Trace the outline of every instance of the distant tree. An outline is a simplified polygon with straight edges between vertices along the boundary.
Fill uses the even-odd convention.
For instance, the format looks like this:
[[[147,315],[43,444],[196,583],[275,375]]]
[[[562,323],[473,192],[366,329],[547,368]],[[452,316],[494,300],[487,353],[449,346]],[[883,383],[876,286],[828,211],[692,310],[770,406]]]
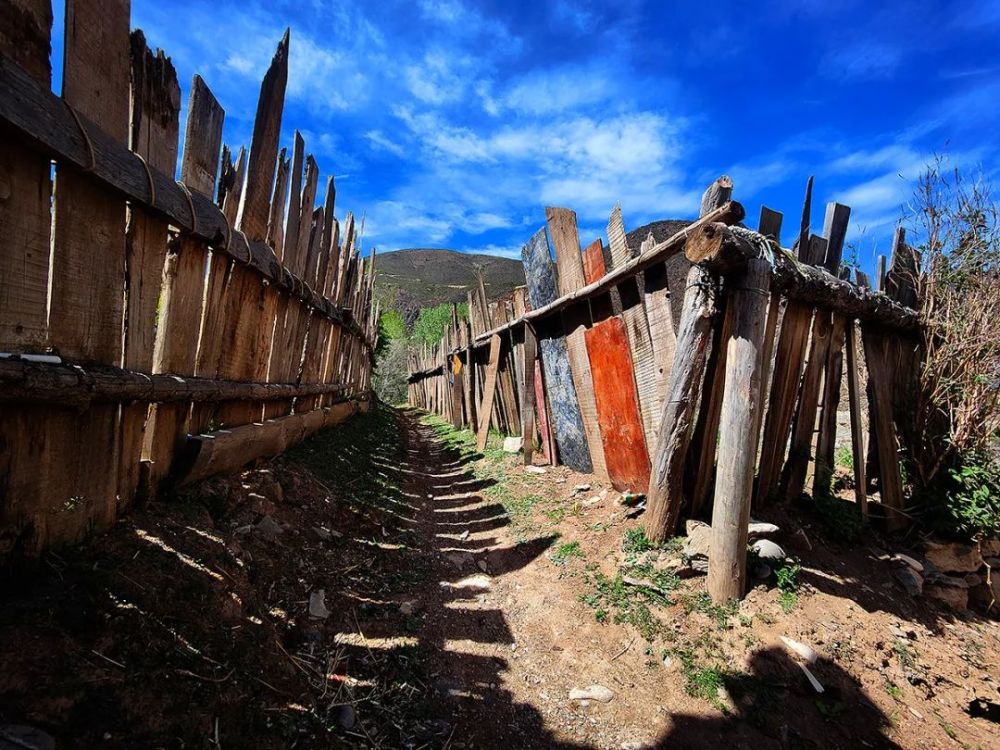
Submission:
[[[446,328],[451,323],[451,303],[443,303],[434,307],[421,309],[413,328],[413,338],[420,343],[434,344],[440,341]],[[458,305],[459,320],[464,320],[468,318],[468,306],[465,302]]]

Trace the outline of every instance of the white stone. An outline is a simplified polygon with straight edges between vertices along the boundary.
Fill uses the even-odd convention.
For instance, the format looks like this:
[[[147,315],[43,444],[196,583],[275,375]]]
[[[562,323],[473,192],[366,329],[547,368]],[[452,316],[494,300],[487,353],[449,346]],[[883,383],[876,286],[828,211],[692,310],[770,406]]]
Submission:
[[[609,703],[614,697],[614,692],[608,688],[598,684],[594,684],[584,688],[574,688],[570,690],[569,696],[570,700],[594,700],[604,703]]]

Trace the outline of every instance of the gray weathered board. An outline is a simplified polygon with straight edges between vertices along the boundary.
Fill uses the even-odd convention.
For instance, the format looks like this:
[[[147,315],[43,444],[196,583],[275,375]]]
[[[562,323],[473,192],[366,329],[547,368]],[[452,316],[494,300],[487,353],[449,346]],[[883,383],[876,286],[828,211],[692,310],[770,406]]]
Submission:
[[[561,326],[553,331],[540,326],[538,333],[540,354],[552,412],[551,416],[559,454],[563,463],[575,471],[591,473],[592,465],[575,387],[571,372],[566,341]],[[529,297],[532,307],[536,309],[556,299],[556,279],[544,228],[540,229],[523,248],[522,252]]]

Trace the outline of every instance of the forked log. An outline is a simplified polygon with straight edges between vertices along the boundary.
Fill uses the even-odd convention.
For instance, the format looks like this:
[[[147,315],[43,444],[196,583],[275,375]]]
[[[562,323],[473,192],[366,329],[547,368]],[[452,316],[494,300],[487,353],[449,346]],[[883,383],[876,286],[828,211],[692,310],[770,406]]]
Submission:
[[[675,359],[657,434],[656,446],[651,457],[651,473],[647,496],[647,509],[644,523],[647,535],[651,541],[662,541],[674,533],[683,503],[683,485],[684,467],[692,435],[694,411],[704,372],[707,348],[711,337],[712,319],[715,309],[716,282],[711,272],[695,264],[688,274],[676,347]],[[702,199],[702,215],[708,214],[719,205],[725,205],[731,196],[733,184],[730,178],[723,176],[710,185]]]

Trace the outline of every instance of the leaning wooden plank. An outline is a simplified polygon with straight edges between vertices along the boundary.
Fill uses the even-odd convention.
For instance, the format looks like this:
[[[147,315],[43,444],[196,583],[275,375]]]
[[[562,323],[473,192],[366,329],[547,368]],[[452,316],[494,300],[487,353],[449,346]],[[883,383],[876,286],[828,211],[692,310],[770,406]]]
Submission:
[[[643,305],[643,291],[639,286],[637,276],[619,283],[618,288],[622,304],[622,313],[629,344],[644,431],[647,445],[655,444],[657,430],[655,405],[663,399],[658,397],[657,370],[646,311]],[[618,269],[625,265],[636,256],[628,246],[622,218],[620,205],[616,205],[609,219],[607,229],[612,269]]]
[[[371,407],[368,401],[351,400],[302,414],[293,415],[207,434],[189,436],[183,456],[179,457],[177,484],[185,485],[216,475],[236,472],[252,461],[280,454],[318,430],[338,424]]]
[[[867,496],[867,480],[865,472],[865,449],[864,440],[865,434],[861,410],[861,396],[857,356],[858,346],[855,321],[848,318],[845,333],[846,362],[852,447],[855,496],[860,514],[864,517],[868,517]]]
[[[535,390],[534,375],[537,356],[537,342],[534,331],[530,325],[525,325],[524,330],[524,338],[522,350],[522,371],[526,374],[521,383],[521,409],[524,465],[532,465],[535,439]]]
[[[500,335],[495,335],[491,342],[486,378],[482,399],[478,411],[479,415],[486,415],[492,411],[496,389],[501,346],[502,341]],[[477,436],[477,450],[481,451],[486,447],[490,423],[488,419],[484,418],[480,420]]]
[[[589,305],[585,303],[570,307],[563,311],[562,318],[566,333],[566,345],[572,377],[579,402],[579,407],[593,468],[593,473],[602,479],[608,478],[608,469],[605,461],[603,444],[596,406],[595,391],[585,334],[591,323]],[[573,293],[586,284],[575,213],[570,208],[546,207],[546,218],[557,265],[558,289],[560,296]]]
[[[609,294],[591,299],[595,323],[584,334],[590,360],[597,414],[609,479],[613,487],[621,491],[640,491],[649,480],[650,462],[641,420],[632,364],[624,322],[613,312]],[[606,272],[601,241],[597,240],[584,251],[583,257],[587,283],[593,283]]]
[[[21,189],[6,189],[0,204],[0,352],[42,352],[47,345],[47,295],[51,215],[51,165],[49,159],[5,137],[0,138],[0,163],[5,180]],[[10,404],[0,410],[0,476],[0,542],[5,550],[30,552],[38,549],[40,537],[33,518],[46,508],[45,489],[59,481],[48,474],[64,472],[52,451],[73,450],[73,412]],[[40,86],[51,88],[51,74],[49,58],[52,12],[49,0],[0,0],[0,58],[16,61]],[[59,444],[48,447],[50,436],[44,424],[54,419],[66,433],[53,433]]]
[[[684,502],[684,469],[693,429],[694,410],[701,387],[715,306],[716,281],[709,272],[698,266],[693,266],[689,272],[677,338],[676,356],[651,458],[651,469],[644,525],[650,540],[663,541],[674,533]],[[730,178],[722,176],[709,186],[702,198],[701,217],[710,216],[720,206],[727,204],[731,196],[733,185]]]
[[[592,466],[575,387],[570,370],[569,357],[561,325],[554,327],[551,320],[540,321],[536,328],[541,354],[544,379],[551,405],[550,416],[560,460],[576,472],[591,473]],[[529,299],[533,308],[538,309],[557,298],[554,268],[543,228],[537,231],[521,251],[527,282]]]
[[[666,263],[654,265],[645,271],[643,290],[643,302],[646,312],[653,354],[656,387],[653,405],[653,415],[661,414],[676,348],[676,341],[670,297],[669,279]],[[651,232],[640,247],[640,256],[648,252],[656,243]]]
[[[760,258],[750,261],[745,272],[731,279],[730,302],[733,313],[728,349],[720,434],[718,475],[716,479],[712,519],[711,552],[707,583],[708,592],[714,603],[719,604],[743,597],[747,588],[747,531],[750,518],[752,488],[757,452],[757,411],[761,406],[762,395],[760,386],[767,299],[770,277],[768,260]]]
[[[813,496],[829,490],[835,467],[834,462],[842,381],[844,369],[844,348],[848,323],[854,324],[842,315],[833,313],[830,343],[820,405],[820,415],[816,447],[815,468],[813,478]],[[840,278],[848,279],[849,270],[845,267],[841,269]]]
[[[45,350],[47,341],[47,294],[49,267],[50,207],[51,197],[50,160],[4,137],[0,143],[0,158],[7,186],[0,204],[0,352],[40,352]],[[49,57],[52,12],[49,0],[0,0],[0,14],[5,20],[0,26],[0,54],[14,61],[45,86],[50,86],[51,76]]]
[[[757,499],[755,504],[770,500],[776,491],[792,421],[813,311],[807,304],[789,301],[784,312],[775,355],[761,445],[761,453],[758,470]],[[807,184],[799,236],[795,247],[800,263],[813,264],[822,258],[819,246],[811,247],[809,231],[813,178],[809,177]]]
[[[782,298],[779,292],[772,287],[767,312],[767,319],[762,347],[762,369],[760,386],[762,395],[760,407],[756,412],[757,422],[754,433],[759,439],[764,415],[767,406],[766,396],[769,392],[776,340],[778,322],[781,315],[781,306]],[[783,215],[762,205],[759,219],[758,232],[776,243],[780,245],[780,238]]]
[[[804,488],[810,463],[821,389],[821,383],[831,346],[833,323],[831,312],[818,309],[813,317],[809,350],[798,398],[798,407],[793,423],[789,454],[782,476],[782,494],[787,501],[799,497]],[[829,273],[835,273],[840,265],[850,211],[847,206],[831,202],[827,209],[824,225],[826,248],[822,265]]]
[[[465,363],[465,372],[463,381],[465,405],[468,427],[473,432],[478,432],[478,427],[476,405],[476,396],[477,392],[474,356],[474,350],[472,346],[472,336],[470,318],[462,322],[464,326],[466,343],[464,365]],[[469,313],[471,317],[471,308]]]
[[[151,373],[153,367],[155,337],[168,239],[168,224],[164,219],[140,207],[130,207],[127,215],[126,244],[126,301],[123,367]],[[180,89],[172,62],[159,50],[154,56],[140,30],[131,33],[131,98],[130,147],[152,167],[167,172],[176,168],[179,125]],[[120,465],[119,494],[128,501],[137,491],[149,409],[146,404],[127,404],[122,407],[120,422],[122,453]]]

